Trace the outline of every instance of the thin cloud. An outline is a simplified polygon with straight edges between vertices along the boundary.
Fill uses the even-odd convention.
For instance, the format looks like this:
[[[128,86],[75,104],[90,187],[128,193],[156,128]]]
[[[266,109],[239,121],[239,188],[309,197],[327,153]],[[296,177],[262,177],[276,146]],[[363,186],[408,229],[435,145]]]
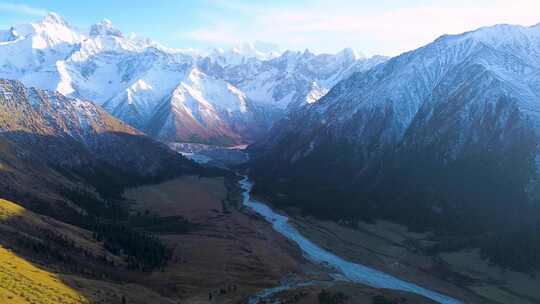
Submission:
[[[193,30],[179,35],[180,38],[206,43],[214,45],[228,45],[235,44],[242,41],[242,37],[247,37],[242,34],[241,36],[236,30],[232,29],[225,25],[220,26],[203,27]]]
[[[309,7],[291,7],[287,9],[268,7],[263,11],[249,7],[235,6],[237,12],[249,9],[252,13],[250,17],[229,19],[221,18],[218,22],[184,33],[183,37],[196,41],[217,44],[230,44],[239,41],[252,41],[257,39],[274,42],[284,47],[297,50],[307,48],[317,51],[334,52],[346,46],[350,46],[364,53],[372,54],[395,55],[424,45],[444,34],[455,34],[499,23],[530,25],[540,22],[540,0],[517,0],[513,1],[493,0],[485,3],[457,3],[453,1],[443,1],[429,5],[414,5],[375,10],[367,10],[360,4],[346,4],[329,6],[326,1],[317,4],[315,0]]]
[[[0,11],[15,13],[33,16],[39,16],[39,17],[47,15],[48,11],[44,9],[40,8],[33,7],[25,4],[16,3],[4,2],[0,2]]]

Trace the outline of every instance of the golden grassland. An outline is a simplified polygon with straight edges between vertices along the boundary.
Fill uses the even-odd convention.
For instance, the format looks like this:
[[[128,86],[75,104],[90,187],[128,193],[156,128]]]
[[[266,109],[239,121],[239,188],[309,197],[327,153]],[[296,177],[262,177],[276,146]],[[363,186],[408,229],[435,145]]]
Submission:
[[[19,257],[11,251],[1,246],[0,247],[0,303],[12,303],[16,304],[21,303],[48,304],[64,303],[68,304],[91,303],[88,299],[78,292],[64,283],[57,274],[52,273],[42,269]]]
[[[5,220],[15,216],[21,216],[25,210],[24,208],[16,204],[6,200],[0,199],[0,220]]]
[[[162,303],[175,303],[173,301],[137,284],[120,284],[83,278],[75,275],[67,275],[54,272],[33,264],[0,245],[0,303],[19,304],[69,304],[122,303],[122,297],[126,297],[126,302],[131,304]]]
[[[15,233],[31,237],[39,241],[43,232],[50,231],[60,234],[74,242],[78,248],[97,253],[101,255],[106,253],[102,243],[93,240],[90,232],[85,230],[32,212],[15,203],[0,198],[0,303],[57,304],[122,303],[122,297],[126,298],[127,303],[134,304],[159,303],[176,303],[171,300],[142,285],[115,282],[84,277],[77,274],[65,273],[48,259],[37,256],[28,257],[20,255],[13,245],[6,236]],[[107,252],[108,257],[119,263],[121,259]]]
[[[47,304],[64,303],[68,304],[91,303],[84,296],[64,283],[56,274],[43,270],[38,267],[19,257],[11,251],[5,248],[0,246],[0,303],[12,303],[16,304],[21,303]]]
[[[43,269],[20,257],[11,250],[0,245],[0,303],[33,303],[37,304],[56,303],[90,303],[85,297],[75,290],[64,283],[57,274]],[[38,226],[44,226],[43,221],[36,215],[27,211],[22,207],[16,204],[6,200],[0,199],[0,221],[4,222],[8,220],[24,218],[26,223]]]

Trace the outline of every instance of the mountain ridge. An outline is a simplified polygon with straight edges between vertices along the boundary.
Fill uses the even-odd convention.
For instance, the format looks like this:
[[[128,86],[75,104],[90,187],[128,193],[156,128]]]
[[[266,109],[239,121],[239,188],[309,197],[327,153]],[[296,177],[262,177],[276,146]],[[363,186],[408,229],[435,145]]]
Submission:
[[[63,201],[63,192],[69,189],[76,189],[78,183],[88,190],[112,194],[116,188],[141,180],[152,180],[184,173],[195,172],[198,167],[161,143],[156,142],[137,130],[118,120],[92,102],[66,97],[56,92],[24,87],[21,82],[9,80],[0,80],[0,137],[4,143],[2,158],[8,160],[2,173],[4,180],[26,181],[25,183],[5,182],[3,190],[4,196],[19,201]],[[25,188],[34,179],[34,184],[31,191]]]
[[[51,13],[40,22],[17,26],[13,29],[19,34],[14,41],[7,36],[0,44],[0,49],[5,55],[0,57],[0,77],[19,80],[26,85],[57,91],[65,95],[91,100],[105,107],[110,113],[144,132],[150,131],[155,138],[164,141],[171,140],[190,141],[192,137],[197,142],[223,144],[248,143],[258,138],[257,134],[265,133],[279,112],[284,113],[284,109],[291,100],[273,96],[283,95],[286,89],[297,95],[299,100],[308,98],[311,103],[322,96],[332,84],[348,74],[340,75],[358,60],[358,68],[365,69],[385,60],[381,58],[373,61],[357,58],[353,50],[345,50],[335,55],[321,55],[319,64],[324,65],[322,70],[313,66],[303,73],[302,77],[291,78],[285,70],[274,70],[270,80],[263,75],[269,67],[265,62],[287,57],[294,52],[281,53],[275,46],[259,42],[244,45],[229,51],[217,51],[207,54],[171,49],[150,40],[126,37],[108,19],[92,25],[88,31],[80,31],[74,28],[57,14]],[[175,134],[173,130],[156,130],[157,122],[162,116],[164,99],[170,98],[178,87],[185,86],[193,70],[197,70],[207,80],[196,84],[187,91],[198,91],[197,95],[205,95],[205,103],[196,102],[186,109],[187,115],[177,116],[171,107],[170,117],[176,117],[175,125],[181,125],[185,128]],[[247,102],[247,111],[229,111],[231,90],[227,89],[218,92],[213,89],[223,82],[241,92],[234,99],[237,109]],[[212,107],[215,115],[201,124],[183,118],[208,110],[208,103]],[[243,77],[257,78],[240,88],[235,72],[251,66],[251,72]],[[261,98],[257,92],[263,90],[270,91]],[[340,60],[347,62],[346,66],[340,66]],[[323,77],[318,79],[317,73],[324,73]],[[264,82],[273,84],[261,88]],[[294,56],[287,61],[301,59]],[[333,76],[335,80],[325,81]],[[248,132],[254,128],[258,132]],[[204,93],[213,90],[213,94]],[[168,134],[162,138],[159,134]]]
[[[356,73],[336,85],[316,103],[277,124],[265,139],[250,147],[253,175],[257,178],[258,192],[270,196],[282,206],[297,206],[320,216],[351,221],[381,217],[404,223],[415,229],[433,230],[445,236],[461,238],[463,243],[470,242],[482,247],[491,260],[522,270],[540,265],[534,255],[534,248],[524,246],[512,252],[517,258],[509,258],[508,254],[493,249],[492,231],[498,231],[502,246],[511,247],[512,238],[531,229],[540,213],[537,207],[540,142],[540,112],[538,91],[540,82],[540,32],[536,28],[500,25],[452,36],[446,35],[423,47],[393,58],[367,71]],[[326,204],[333,201],[333,209]]]

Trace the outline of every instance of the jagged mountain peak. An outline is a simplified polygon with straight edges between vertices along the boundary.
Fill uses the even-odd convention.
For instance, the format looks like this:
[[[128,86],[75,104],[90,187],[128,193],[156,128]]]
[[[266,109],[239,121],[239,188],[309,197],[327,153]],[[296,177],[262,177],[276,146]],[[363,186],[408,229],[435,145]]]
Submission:
[[[194,65],[190,67],[187,72],[187,78],[193,80],[195,80],[200,78],[205,74],[195,65]]]
[[[353,48],[348,47],[346,48],[345,48],[336,54],[336,55],[354,60],[365,58],[366,57],[362,54],[353,49]]]
[[[303,57],[306,58],[314,57],[315,55],[315,53],[311,52],[307,47],[302,54]]]
[[[40,22],[40,23],[45,24],[49,24],[65,26],[69,26],[69,25],[65,19],[58,14],[54,12],[49,12]]]
[[[50,12],[40,21],[36,23],[32,23],[33,26],[37,33],[46,34],[50,34],[48,35],[54,36],[54,34],[65,34],[69,33],[69,34],[74,36],[79,34],[77,30],[70,25],[65,19],[56,13]]]
[[[488,45],[491,47],[498,48],[514,45],[535,44],[539,44],[540,38],[540,24],[530,26],[526,26],[510,24],[497,24],[495,25],[482,27],[474,30],[458,34],[445,34],[435,40],[434,43],[441,43],[450,44],[469,40]]]
[[[0,44],[0,77],[22,80],[25,85],[58,91],[66,95],[92,100],[117,117],[143,131],[149,130],[151,122],[163,122],[163,117],[171,117],[163,111],[172,111],[171,107],[163,106],[177,88],[190,103],[189,109],[193,117],[207,115],[194,130],[170,129],[176,132],[182,132],[197,135],[211,143],[211,134],[228,137],[232,135],[234,143],[240,142],[243,134],[255,134],[248,129],[254,127],[259,135],[271,124],[271,120],[283,113],[290,103],[301,104],[312,103],[325,94],[332,85],[356,71],[371,68],[371,63],[357,65],[351,50],[336,54],[317,55],[311,52],[290,51],[283,54],[276,45],[258,41],[242,44],[230,50],[215,50],[209,54],[188,52],[164,47],[148,39],[142,40],[132,35],[125,37],[108,19],[99,22],[83,33],[73,28],[58,15],[49,15],[44,21],[16,27],[19,37],[11,38],[8,31],[0,33],[2,40],[8,42]],[[168,134],[167,138],[189,140],[190,137]],[[155,128],[160,123],[154,123],[151,134],[163,134]],[[192,119],[185,113],[175,119]],[[206,109],[214,109],[210,112],[200,111],[201,105]],[[186,123],[184,127],[193,127],[194,123]],[[228,141],[220,139],[221,143]]]
[[[225,78],[242,90],[252,99],[259,103],[274,106],[281,109],[295,109],[303,105],[313,103],[325,94],[334,84],[358,71],[364,71],[386,60],[386,58],[364,59],[357,59],[352,50],[346,50],[336,54],[316,54],[307,49],[303,51],[288,50],[278,57],[268,60],[261,61],[255,64],[250,62],[233,67],[225,69]]]
[[[113,24],[110,20],[106,19],[104,19],[101,21],[91,26],[89,33],[90,36],[108,35],[120,37],[124,37],[121,31],[113,26]]]
[[[280,48],[275,44],[265,42],[257,41],[252,42],[245,42],[233,47],[231,51],[247,56],[247,57],[251,57],[259,59],[269,59],[278,56],[281,52]]]
[[[297,56],[302,54],[303,53],[299,51],[289,50],[289,49],[284,52],[283,52],[282,56],[279,57],[284,58],[292,58],[297,57]],[[308,49],[307,49],[303,52],[306,53],[310,53]]]
[[[49,48],[49,47],[60,44],[74,44],[80,41],[82,35],[58,14],[51,12],[38,22],[26,24],[21,24],[14,27],[14,29],[20,37],[24,37],[32,40],[34,48],[39,49]]]
[[[252,61],[269,60],[280,56],[282,52],[278,46],[270,43],[256,41],[254,42],[248,42],[242,43],[229,49],[217,48],[212,50],[205,54],[203,52],[203,57],[207,57],[212,62],[222,67],[232,67]]]

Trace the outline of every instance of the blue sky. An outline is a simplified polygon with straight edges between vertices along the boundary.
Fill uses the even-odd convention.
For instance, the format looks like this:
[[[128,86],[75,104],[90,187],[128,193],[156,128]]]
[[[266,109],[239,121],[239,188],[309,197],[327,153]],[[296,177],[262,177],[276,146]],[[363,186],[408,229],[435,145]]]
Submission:
[[[272,1],[216,0],[106,1],[102,0],[86,1],[68,1],[64,0],[46,1],[37,0],[19,1],[0,1],[0,28],[6,28],[15,24],[38,20],[50,10],[62,15],[70,24],[83,28],[106,18],[126,34],[135,33],[140,36],[152,38],[167,46],[183,48],[229,47],[238,43],[257,40],[275,43],[286,49],[302,50],[306,48],[318,52],[335,52],[346,47],[352,47],[359,52],[369,55],[375,54],[394,55],[419,47],[446,33],[459,33],[479,27],[501,23],[529,25],[540,23],[540,0],[534,0],[441,0],[437,1],[417,0],[380,0],[374,1],[348,0],[276,0]]]

